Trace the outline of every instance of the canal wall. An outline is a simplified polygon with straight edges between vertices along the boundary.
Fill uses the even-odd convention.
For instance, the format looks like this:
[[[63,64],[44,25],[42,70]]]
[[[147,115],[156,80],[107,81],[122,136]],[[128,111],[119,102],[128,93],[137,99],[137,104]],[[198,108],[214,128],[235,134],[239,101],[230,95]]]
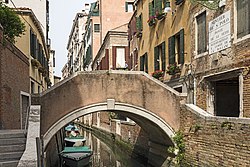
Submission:
[[[140,134],[144,134],[142,135],[138,135],[137,137],[137,141],[134,143],[129,142],[128,140],[124,140],[121,136],[114,133],[95,126],[92,126],[90,127],[82,124],[78,124],[88,130],[89,130],[96,136],[103,141],[105,141],[106,144],[111,147],[117,147],[125,151],[123,152],[135,159],[142,160],[144,160],[144,163],[147,162],[148,157],[148,152],[149,148],[148,145],[147,145],[142,144],[149,140],[150,139],[146,137],[146,133],[141,129],[137,132]],[[143,135],[143,139],[139,137]]]
[[[184,105],[181,109],[181,121],[183,123],[180,129],[184,136],[185,146],[185,160],[187,165],[194,166],[200,166],[204,167],[217,166],[223,167],[232,166],[241,166],[243,167],[250,166],[250,118],[240,118],[218,117],[212,116],[208,114],[204,111],[196,106],[190,104],[188,105]]]
[[[46,151],[44,155],[44,166],[47,167],[60,167],[62,162],[60,158],[59,154],[63,149],[64,143],[63,138],[64,140],[63,133],[64,133],[63,130],[60,130],[53,136],[48,145],[46,149]]]

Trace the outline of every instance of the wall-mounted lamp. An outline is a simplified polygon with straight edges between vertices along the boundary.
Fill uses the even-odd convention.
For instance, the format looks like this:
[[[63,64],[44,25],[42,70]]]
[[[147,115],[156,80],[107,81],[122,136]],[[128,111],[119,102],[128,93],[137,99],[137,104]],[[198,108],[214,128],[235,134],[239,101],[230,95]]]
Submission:
[[[168,2],[170,1],[166,2],[166,6],[164,10],[165,14],[166,13],[171,11],[170,2]]]

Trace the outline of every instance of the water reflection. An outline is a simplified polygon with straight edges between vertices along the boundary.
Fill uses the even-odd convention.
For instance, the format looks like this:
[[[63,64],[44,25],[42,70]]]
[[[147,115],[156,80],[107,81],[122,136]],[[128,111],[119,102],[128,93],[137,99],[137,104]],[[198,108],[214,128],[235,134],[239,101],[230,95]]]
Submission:
[[[93,151],[92,161],[89,165],[89,167],[143,167],[146,166],[142,164],[136,160],[131,157],[128,156],[125,151],[111,144],[106,144],[90,132],[80,128],[81,134],[86,137],[86,145],[90,147]]]

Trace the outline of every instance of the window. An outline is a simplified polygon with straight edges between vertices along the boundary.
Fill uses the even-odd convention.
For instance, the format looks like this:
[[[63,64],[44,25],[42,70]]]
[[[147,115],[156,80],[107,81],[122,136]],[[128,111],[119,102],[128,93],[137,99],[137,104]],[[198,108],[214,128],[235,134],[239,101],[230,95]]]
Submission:
[[[182,4],[184,1],[185,0],[176,0],[175,4],[178,5]]]
[[[94,24],[94,32],[100,32],[100,24]]]
[[[136,17],[136,27],[138,32],[141,32],[143,30],[142,21],[142,14],[138,17]]]
[[[40,87],[38,84],[38,93],[40,93],[41,92]]]
[[[143,71],[148,72],[148,57],[146,52],[144,55],[140,57],[140,71]]]
[[[250,1],[248,0],[237,0],[237,5],[236,3],[237,9],[237,38],[241,38],[249,34],[250,34]]]
[[[155,1],[154,0],[150,2],[149,3],[149,19],[150,17],[155,15]]]
[[[133,2],[126,2],[125,7],[125,11],[128,12],[133,12],[134,10]]]
[[[30,30],[30,54],[33,58],[37,58],[36,50],[37,46],[37,39],[36,35],[31,31],[33,30]]]
[[[154,71],[155,71],[162,69],[160,70],[165,71],[166,67],[166,63],[165,48],[165,42],[162,43],[156,47],[154,49]]]
[[[168,40],[169,60],[169,64],[173,64],[175,63],[180,64],[184,64],[184,53],[185,55],[184,50],[184,29],[183,29],[178,32],[178,33],[173,36],[171,36]]]
[[[163,11],[166,6],[167,0],[155,0],[154,3],[154,9],[155,7],[154,11],[155,9],[155,15],[158,11],[159,14],[163,12]]]
[[[125,59],[125,48],[117,48],[116,53],[116,68],[126,68]]]
[[[31,82],[31,94],[32,94],[36,93],[34,92],[35,90],[34,91],[35,87],[34,82]]]
[[[206,12],[204,12],[202,13],[196,17],[197,28],[196,41],[196,50],[198,54],[200,54],[206,52],[207,43],[206,40],[206,31],[207,33],[206,26]]]

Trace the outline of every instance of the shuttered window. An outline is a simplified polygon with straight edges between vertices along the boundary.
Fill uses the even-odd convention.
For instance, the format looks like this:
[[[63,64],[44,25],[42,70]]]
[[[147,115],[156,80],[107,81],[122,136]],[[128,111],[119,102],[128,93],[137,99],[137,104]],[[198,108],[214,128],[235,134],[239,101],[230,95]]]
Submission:
[[[142,31],[143,27],[142,26],[142,15],[138,16],[140,17],[136,17],[136,25],[137,31],[140,31],[138,32]]]
[[[109,70],[109,49],[105,49],[105,56],[103,62],[104,60],[104,64],[103,67],[104,65],[103,69],[105,70]]]
[[[113,70],[117,69],[116,68],[116,46],[112,46],[112,62]]]
[[[156,47],[154,49],[154,71],[155,71],[162,69],[160,70],[165,71],[166,67],[166,63],[165,48],[165,42],[162,43]]]
[[[207,44],[206,39],[206,12],[204,12],[202,13],[196,17],[197,25],[197,53],[200,54],[206,52],[206,48]]]
[[[175,4],[178,5],[179,5],[185,1],[183,0],[176,0]]]
[[[147,53],[144,54],[145,60],[145,72],[148,73],[148,57]]]
[[[162,71],[165,71],[166,69],[166,60],[165,47],[165,40],[161,45],[161,50],[162,48],[161,53],[161,57],[162,67]]]
[[[180,31],[173,36],[169,38],[168,42],[169,42],[168,46],[169,54],[169,64],[173,64],[175,63],[180,64],[184,64],[184,57],[185,53],[184,46],[184,29],[181,29]]]
[[[30,30],[30,55],[34,58],[36,58],[35,54],[36,52],[36,37],[34,33]]]
[[[144,71],[148,73],[148,57],[146,52],[144,55],[140,57],[140,71]]]
[[[152,16],[156,15],[155,14],[155,12],[154,9],[155,11],[154,7],[155,3],[154,5],[154,1],[153,1],[149,3],[149,17]]]
[[[250,0],[237,0],[237,38],[240,38],[246,35],[250,34]]]
[[[179,43],[178,46],[179,44],[178,57],[178,63],[180,64],[184,64],[184,29],[182,29],[181,31],[180,29],[179,36],[180,40],[179,38]]]
[[[156,71],[160,69],[160,65],[159,52],[159,46],[158,46],[154,48],[154,71]]]
[[[155,0],[155,12],[157,12],[162,13],[163,7],[162,2],[163,4],[163,0]]]
[[[144,71],[144,56],[141,56],[140,59],[140,71]]]
[[[169,64],[174,64],[175,62],[175,36],[173,36],[169,38],[168,41],[168,46],[169,60]]]

